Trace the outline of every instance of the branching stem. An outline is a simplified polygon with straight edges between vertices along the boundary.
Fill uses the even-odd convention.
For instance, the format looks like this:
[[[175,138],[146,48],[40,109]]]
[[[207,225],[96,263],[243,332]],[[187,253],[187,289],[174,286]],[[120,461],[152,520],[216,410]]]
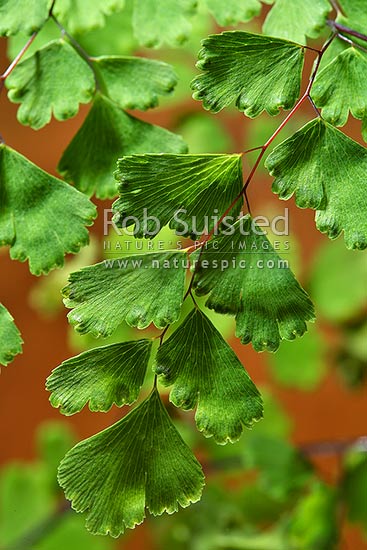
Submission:
[[[11,73],[20,61],[23,56],[29,48],[37,36],[41,29],[34,32],[20,51],[2,75],[0,75],[0,93],[4,87],[4,83],[6,79]],[[53,0],[52,4],[49,11],[49,19],[50,17],[54,18],[53,14],[53,10],[56,0]]]
[[[364,34],[354,30],[348,27],[338,23],[334,20],[328,20],[327,23],[336,34],[340,32],[352,36],[361,40],[367,42],[367,35]]]
[[[340,33],[338,33],[337,36],[339,39],[347,43],[351,46],[357,48],[362,51],[367,53],[367,48],[364,47],[360,44],[343,35]]]
[[[268,148],[289,121],[300,108],[306,99],[309,99],[312,103],[317,111],[318,116],[321,115],[314,104],[310,95],[311,89],[319,69],[322,57],[329,46],[337,35],[335,31],[324,45],[321,50],[319,50],[315,66],[310,77],[308,84],[304,93],[280,125],[261,148],[260,153],[243,187],[242,194],[245,194],[248,187],[264,155]]]
[[[316,111],[317,116],[321,116],[310,95],[311,89],[319,69],[322,57],[329,46],[337,35],[336,30],[323,46],[321,50],[313,50],[317,52],[317,60],[304,93],[292,109],[279,126],[273,133],[264,145],[245,150],[244,154],[258,150],[261,150],[240,192],[235,198],[210,231],[199,244],[200,252],[196,262],[195,268],[192,274],[188,288],[184,297],[184,301],[190,295],[192,295],[192,288],[198,265],[200,264],[200,259],[206,244],[213,236],[217,231],[224,219],[233,209],[242,197],[245,199],[248,211],[251,216],[251,210],[249,201],[247,195],[247,189],[252,180],[255,173],[264,155],[268,148],[276,138],[281,131],[293,116],[300,108],[306,99],[310,101]],[[198,248],[196,245],[186,248],[187,253],[189,254]],[[161,342],[166,331],[169,327],[166,327],[161,336]]]

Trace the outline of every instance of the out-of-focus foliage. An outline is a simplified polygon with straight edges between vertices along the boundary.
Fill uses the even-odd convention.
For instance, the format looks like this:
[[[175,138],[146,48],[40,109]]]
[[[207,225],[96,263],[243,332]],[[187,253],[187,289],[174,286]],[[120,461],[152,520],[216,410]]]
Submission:
[[[362,524],[367,537],[367,454],[357,454],[352,450],[346,460],[343,483],[342,488],[347,508],[347,512],[349,519],[353,522]]]
[[[338,491],[318,480],[309,462],[286,440],[289,429],[285,415],[277,403],[262,390],[265,400],[265,420],[257,426],[258,430],[251,432],[236,445],[218,449],[210,440],[206,441],[208,474],[210,472],[210,482],[203,495],[201,502],[175,516],[151,523],[157,548],[175,547],[181,550],[286,550],[331,550],[336,549],[339,536],[337,524],[337,515],[341,497]]]
[[[178,126],[177,130],[182,136],[184,140],[188,145],[190,153],[199,154],[203,154],[208,152],[213,153],[222,153],[233,149],[230,136],[225,130],[222,123],[214,118],[210,118],[200,113],[195,113],[184,117]]]
[[[285,342],[280,348],[276,354],[269,356],[269,361],[274,378],[280,383],[285,386],[294,387],[305,390],[312,390],[316,388],[324,376],[326,371],[326,365],[324,356],[325,346],[320,329],[311,326],[302,339],[299,339],[294,342]]]
[[[366,526],[366,457],[360,454],[346,460],[342,487],[332,488],[320,481],[308,460],[289,441],[290,421],[276,403],[265,395],[265,419],[236,446],[216,447],[212,440],[202,441],[190,428],[190,420],[172,407],[169,411],[179,428],[202,453],[204,467],[211,478],[201,503],[177,515],[153,522],[157,534],[156,547],[164,549],[173,547],[184,550],[331,550],[336,548],[338,536],[336,519],[339,506],[346,505],[349,519]],[[135,35],[149,45],[185,39],[191,25],[191,36],[183,49],[161,49],[158,56],[172,64],[181,79],[175,94],[161,102],[168,106],[182,100],[187,102],[187,113],[176,122],[189,144],[191,153],[221,152],[234,147],[224,130],[223,121],[191,111],[188,95],[188,82],[194,75],[194,58],[201,38],[209,33],[212,26],[207,7],[221,24],[245,20],[256,14],[261,4],[256,0],[244,0],[239,10],[238,3],[207,0],[199,4],[199,18],[191,0],[170,1],[179,22],[180,33],[162,24],[166,13],[155,14],[154,9],[162,0],[137,1],[126,0],[124,10],[122,1],[111,0],[103,6],[101,0],[93,0],[92,10],[84,12],[85,21],[75,27],[71,13],[59,14],[64,23],[90,55],[124,55],[135,52],[139,44]],[[39,460],[31,466],[15,465],[4,471],[0,485],[0,504],[7,512],[0,518],[0,545],[5,544],[7,550],[57,550],[61,548],[97,550],[108,550],[116,547],[109,539],[90,536],[83,528],[84,519],[69,512],[61,497],[55,481],[56,465],[73,443],[71,434],[54,425],[42,433]],[[342,340],[335,351],[338,367],[350,385],[359,385],[367,373],[366,326],[360,320],[361,302],[365,297],[366,266],[364,258],[355,253],[346,252],[340,238],[336,243],[326,244],[311,276],[311,294],[320,308],[322,318],[332,324],[341,323]],[[282,385],[312,390],[326,373],[323,353],[328,343],[318,328],[292,343],[284,342],[278,353],[271,357],[272,372]],[[33,305],[48,313],[57,312],[60,301],[58,291],[68,273],[96,260],[97,246],[102,253],[103,242],[85,251],[86,255],[70,262],[67,267],[38,284],[32,298]],[[304,9],[287,0],[276,0],[267,20],[269,33],[300,41],[299,27]],[[104,254],[110,258],[149,251],[146,241],[115,235],[109,239],[113,247]],[[312,0],[303,34],[315,37],[328,12],[326,0]],[[251,147],[263,144],[277,127],[259,117],[247,139]],[[61,35],[51,20],[44,27],[27,53],[25,59],[42,45]],[[139,338],[142,333],[123,322],[104,344]],[[227,336],[233,332],[233,319],[206,310],[209,319]],[[74,345],[83,349],[97,346],[97,340],[90,334],[81,336],[73,333]],[[157,238],[152,240],[155,247],[161,239],[173,249],[178,238],[165,227]],[[9,51],[13,58],[29,37],[18,35],[11,38]],[[144,27],[139,24],[138,9],[151,11],[154,16]],[[341,0],[341,4],[360,22],[363,11],[358,8],[352,14],[353,1]],[[176,326],[180,325],[193,307],[186,301]],[[279,140],[294,132],[298,119],[289,123]],[[152,385],[153,372],[149,365],[143,393]],[[126,243],[141,244],[141,249],[125,250]],[[71,155],[78,166],[87,155],[81,154],[79,160],[72,150]],[[56,0],[61,5],[68,6],[72,0]],[[199,307],[204,308],[205,298],[198,298]],[[156,335],[157,331],[150,327],[147,335]],[[113,15],[107,15],[110,9],[121,10]],[[32,537],[41,537],[34,547]],[[94,24],[96,13],[102,23]],[[85,34],[87,28],[101,27]],[[81,481],[78,475],[73,481],[76,485]],[[76,0],[75,5],[84,4],[84,0]],[[345,47],[336,46],[336,54]],[[266,88],[266,93],[272,94],[274,90]],[[118,242],[123,249],[113,248]]]
[[[342,377],[346,384],[353,388],[358,387],[365,383],[367,378],[367,322],[363,319],[362,321],[358,320],[354,323],[349,324],[342,329],[342,342],[335,354],[336,365]]]
[[[37,450],[37,459],[32,463],[13,463],[3,468],[0,474],[0,547],[9,550],[58,550],[65,548],[84,550],[112,550],[115,546],[112,540],[93,537],[85,530],[83,518],[72,513],[56,481],[56,473],[58,464],[75,439],[74,435],[66,423],[52,422],[41,426],[38,433]]]
[[[310,292],[317,306],[318,314],[328,321],[337,323],[347,321],[357,315],[366,303],[367,295],[366,283],[367,279],[367,263],[365,254],[360,254],[354,251],[350,251],[345,248],[342,237],[331,243],[326,243],[320,247],[315,260],[310,280]]]

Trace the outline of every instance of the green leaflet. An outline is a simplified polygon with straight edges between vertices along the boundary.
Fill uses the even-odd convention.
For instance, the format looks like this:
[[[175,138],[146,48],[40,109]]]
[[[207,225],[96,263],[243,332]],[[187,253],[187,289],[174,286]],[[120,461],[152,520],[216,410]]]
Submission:
[[[190,18],[195,14],[198,0],[134,0],[133,23],[133,29],[136,37],[141,45],[149,47],[160,47],[165,43],[171,46],[177,47],[187,40],[191,30]]]
[[[337,2],[342,11],[337,16],[335,21],[340,25],[342,25],[361,33],[365,33],[367,25],[367,18],[366,5],[364,0],[341,0]],[[335,38],[324,53],[321,61],[319,73],[332,61],[341,53],[350,47],[351,44],[339,38]],[[362,40],[350,36],[355,44],[365,48],[366,43]],[[342,33],[345,37],[349,36],[346,34]],[[342,75],[344,80],[345,76],[346,75]],[[332,85],[330,81],[328,85]]]
[[[282,199],[287,200],[295,193],[297,207],[316,209],[316,225],[319,230],[334,239],[344,231],[345,245],[350,249],[365,249],[367,245],[367,205],[365,199],[365,192],[367,172],[367,154],[366,149],[319,117],[308,123],[292,136],[276,147],[268,157],[265,164],[271,175],[275,177],[272,189]]]
[[[251,427],[254,421],[262,419],[263,408],[260,394],[235,354],[206,316],[199,310],[195,308],[173,334],[158,350],[154,367],[156,374],[160,375],[164,385],[174,385],[169,398],[175,406],[188,410],[198,407],[195,418],[198,429],[207,437],[213,436],[217,443],[224,444],[229,441],[233,442],[239,439],[244,427]]]
[[[0,36],[5,36],[14,35],[20,32],[25,33],[29,35],[41,28],[48,17],[52,2],[52,0],[0,0]]]
[[[121,107],[125,109],[137,109],[144,110],[158,106],[158,96],[171,94],[177,83],[177,77],[172,67],[166,63],[160,61],[139,57],[103,56],[93,59],[94,64],[98,72],[102,78],[110,99],[114,101]]]
[[[5,366],[11,362],[17,354],[22,353],[22,340],[21,335],[14,322],[13,318],[5,307],[0,302],[0,364]]]
[[[309,297],[296,280],[287,263],[276,254],[264,233],[254,224],[251,216],[247,215],[228,228],[228,232],[219,236],[201,253],[194,282],[194,287],[198,295],[210,294],[205,305],[219,313],[228,313],[236,316],[236,336],[240,337],[243,344],[251,342],[256,351],[276,351],[281,339],[292,340],[306,331],[306,321],[314,320],[314,309]],[[200,252],[196,251],[191,257],[198,262]]]
[[[82,44],[83,48],[92,56],[109,55],[124,55],[133,54],[138,50],[138,45],[137,41],[133,35],[132,24],[132,13],[133,11],[132,0],[126,0],[124,9],[120,12],[111,15],[106,18],[105,25],[101,28],[89,32],[78,37],[78,41]]]
[[[192,81],[193,97],[198,100],[202,100],[204,108],[216,113],[235,102],[237,108],[250,117],[256,117],[265,110],[271,115],[278,115],[280,108],[289,109],[294,105],[299,96],[304,56],[304,48],[297,44],[284,40],[241,31],[231,31],[216,35],[212,35],[202,41],[202,47],[199,53],[197,67],[205,73],[198,76]]]
[[[341,0],[337,2],[342,11],[337,16],[335,21],[339,24],[364,34],[367,26],[367,18],[366,5],[364,0]],[[327,66],[330,62],[346,49],[350,47],[351,44],[339,38],[335,38],[332,42],[323,55],[320,67],[322,69]],[[366,42],[355,37],[349,36],[357,46],[359,45],[365,48]],[[348,38],[348,34],[341,33]]]
[[[367,24],[367,16],[366,5],[364,0],[338,0],[338,3],[346,17],[339,16],[337,20],[338,22],[343,23],[352,28],[357,30],[361,29],[361,33],[366,28]]]
[[[69,277],[69,285],[62,290],[66,307],[74,308],[68,315],[69,320],[75,327],[78,332],[84,333],[91,332],[97,336],[109,336],[124,319],[128,324],[143,329],[153,322],[159,329],[178,320],[183,300],[187,254],[183,251],[167,251],[140,255],[127,256],[123,258],[105,261],[82,269]]]
[[[299,2],[292,0],[276,0],[274,5],[267,16],[263,26],[263,32],[268,35],[274,36],[294,41],[302,44],[306,44],[306,36],[312,38],[317,38],[325,26],[328,13],[331,11],[332,7],[328,0],[313,0],[306,2]]]
[[[117,185],[113,175],[117,159],[122,155],[136,154],[146,152],[186,152],[186,145],[182,138],[163,128],[143,122],[126,113],[113,102],[97,93],[92,107],[83,124],[64,152],[58,166],[58,171],[69,181],[73,182],[78,189],[90,196],[94,191],[99,198],[113,197],[117,195]]]
[[[148,398],[121,420],[109,428],[75,446],[62,461],[59,468],[59,481],[74,509],[80,512],[87,512],[86,526],[94,534],[109,534],[117,538],[127,528],[133,528],[144,520],[146,507],[152,515],[160,515],[164,512],[172,513],[178,510],[179,506],[185,507],[200,499],[204,478],[200,465],[173,425],[155,388]]]
[[[24,53],[22,57],[22,61],[29,57],[42,47],[51,41],[60,38],[60,29],[50,17],[43,25],[30,45]],[[7,48],[6,52],[9,60],[13,61],[25,45],[29,39],[29,35],[23,32],[20,32],[15,35],[8,38],[6,44]]]
[[[115,13],[122,10],[126,0],[57,0],[53,11],[55,15],[66,27],[71,34],[80,34],[98,28],[103,27],[105,23],[105,16]]]
[[[355,118],[361,119],[367,116],[367,55],[353,46],[343,51],[336,57],[318,73],[311,92],[312,98],[317,106],[322,109],[322,117],[332,124],[338,126],[344,126],[348,120],[349,110]]]
[[[50,122],[52,113],[59,120],[64,120],[76,115],[79,108],[79,103],[88,103],[93,97],[95,85],[93,72],[88,65],[67,42],[61,39],[52,41],[18,64],[6,80],[6,84],[9,90],[8,97],[13,103],[21,103],[17,115],[19,122],[25,125],[29,125],[34,129],[41,128]]]
[[[10,245],[10,258],[22,261],[29,260],[29,270],[36,275],[49,272],[52,268],[63,266],[65,253],[77,253],[88,242],[88,232],[85,226],[91,225],[96,215],[96,208],[85,196],[62,181],[46,173],[14,150],[2,144],[0,148],[0,245]]]
[[[212,229],[222,214],[242,190],[242,170],[241,155],[217,155],[213,154],[199,155],[151,155],[126,156],[119,160],[116,178],[120,181],[119,188],[120,197],[113,205],[116,223],[121,226],[129,216],[135,216],[139,223],[135,225],[135,237],[151,237],[157,234],[162,226],[168,224],[180,234],[193,238]],[[154,219],[144,221],[144,211],[150,216],[156,217],[160,223],[160,228]],[[241,207],[241,200],[232,211],[232,215],[238,214]]]
[[[248,22],[260,13],[261,9],[261,4],[259,0],[241,0],[240,2],[237,0],[204,0],[209,10],[217,21],[220,26],[236,25],[241,22]]]
[[[89,407],[91,411],[108,411],[114,403],[119,407],[125,404],[131,404],[137,399],[144,380],[152,344],[150,340],[145,340],[118,343],[97,348],[87,351],[65,361],[51,373],[46,382],[46,389],[52,392],[50,399],[52,406],[60,408],[60,412],[67,415],[71,415],[81,411],[89,400]]]

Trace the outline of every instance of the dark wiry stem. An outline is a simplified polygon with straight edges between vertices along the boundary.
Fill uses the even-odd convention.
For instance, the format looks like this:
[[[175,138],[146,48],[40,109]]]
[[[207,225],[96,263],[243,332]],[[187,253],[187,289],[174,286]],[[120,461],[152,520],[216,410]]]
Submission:
[[[89,55],[74,37],[70,34],[68,32],[64,27],[53,14],[51,16],[55,23],[58,27],[62,33],[62,34],[66,36],[72,45],[78,52],[80,55],[86,62],[89,65],[93,72],[95,82],[96,90],[101,90],[103,87],[99,79],[95,66],[92,61],[92,59]]]
[[[358,43],[346,37],[340,33],[338,33],[337,36],[339,39],[347,43],[351,46],[357,48],[362,51],[367,53],[367,48],[364,47]]]
[[[17,55],[9,66],[5,71],[0,77],[0,93],[3,88],[5,80],[11,73],[19,62],[25,53],[31,45],[36,37],[38,33],[38,31],[34,32],[26,43],[21,50]]]
[[[337,33],[340,32],[354,37],[367,42],[367,35],[366,35],[341,24],[340,24],[333,20],[328,20],[327,23],[333,30],[333,31]]]

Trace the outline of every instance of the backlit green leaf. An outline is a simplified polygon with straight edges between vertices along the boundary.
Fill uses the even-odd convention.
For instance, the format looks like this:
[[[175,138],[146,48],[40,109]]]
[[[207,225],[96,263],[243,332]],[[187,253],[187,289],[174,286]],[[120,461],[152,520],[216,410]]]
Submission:
[[[317,107],[322,108],[322,117],[334,125],[339,126],[345,125],[348,119],[349,111],[356,118],[361,119],[367,116],[367,54],[354,47],[350,47],[343,51],[318,73],[312,89],[311,95]]]
[[[119,186],[120,198],[113,205],[116,223],[121,226],[129,216],[135,216],[139,223],[135,225],[136,237],[151,237],[158,233],[160,228],[169,223],[180,235],[195,237],[213,228],[222,214],[242,190],[242,170],[241,155],[190,155],[181,155],[136,155],[122,158],[118,163],[117,178],[120,182]],[[160,221],[160,227],[154,219],[144,221],[144,210],[148,216],[155,216]],[[240,209],[240,200],[232,214],[237,214]]]
[[[198,100],[202,100],[204,108],[216,112],[234,103],[238,109],[250,117],[255,117],[265,110],[271,115],[277,115],[281,108],[290,109],[299,97],[301,77],[304,57],[304,48],[297,44],[284,40],[241,31],[230,31],[217,35],[212,35],[202,41],[202,48],[199,53],[198,68],[204,72],[195,78],[191,85],[194,92],[193,97]]]
[[[145,329],[152,321],[159,329],[178,320],[183,299],[187,256],[184,251],[168,251],[129,256],[124,258],[108,260],[82,269],[69,277],[69,285],[64,288],[65,305],[70,308],[75,308],[68,315],[70,321],[80,333],[91,332],[95,335],[109,336],[122,321],[126,320],[129,325]]]
[[[139,109],[144,110],[158,106],[158,97],[161,95],[169,95],[173,90],[177,83],[177,77],[172,67],[166,63],[156,60],[139,57],[105,56],[92,59],[94,64],[102,78],[107,90],[109,98],[114,101],[121,107],[127,109]]]
[[[52,19],[48,19],[44,24],[33,41],[23,54],[22,59],[23,60],[29,57],[42,47],[51,41],[60,38],[61,32],[60,30]],[[7,40],[7,56],[10,61],[13,61],[26,44],[30,36],[23,32],[20,32],[13,36],[10,36]]]
[[[306,43],[306,36],[312,38],[317,38],[321,32],[325,27],[327,15],[331,11],[332,7],[328,0],[312,0],[307,2],[299,2],[292,0],[275,0],[274,6],[270,11],[267,16],[263,26],[263,32],[268,35],[275,36],[304,44]]]
[[[62,267],[65,253],[77,253],[81,247],[88,243],[88,232],[85,226],[91,225],[96,213],[95,207],[85,196],[62,181],[46,173],[14,150],[2,144],[0,148],[0,245],[10,245],[10,258],[22,261],[29,260],[30,272],[36,275],[47,272],[56,267]]]
[[[107,98],[97,94],[92,107],[83,124],[63,154],[58,166],[59,172],[69,181],[73,182],[78,189],[89,195],[95,192],[97,197],[102,198],[117,196],[117,185],[113,175],[117,159],[123,155],[136,154],[146,152],[159,152],[180,153],[186,151],[186,146],[181,137],[174,134],[165,129],[142,121],[126,113],[113,102]]]
[[[92,349],[65,361],[53,371],[47,380],[46,389],[51,392],[50,401],[54,407],[60,407],[60,412],[67,415],[74,414],[81,411],[89,400],[89,407],[91,411],[108,411],[114,403],[118,406],[133,403],[137,398],[144,379],[150,354],[151,340],[139,340],[137,341],[119,343]]]
[[[219,0],[205,0],[206,5],[217,21],[220,26],[236,25],[241,22],[248,22],[260,13],[261,9],[261,3],[257,0],[225,0],[227,1]]]
[[[366,29],[367,23],[367,16],[366,5],[364,0],[338,0],[338,3],[341,8],[343,13],[346,17],[340,15],[337,20],[342,22],[345,21],[347,25],[351,26],[354,29],[359,30],[356,26],[361,27],[361,32]]]
[[[321,232],[325,233],[332,239],[336,238],[344,231],[345,245],[350,249],[365,249],[367,245],[367,204],[365,200],[365,193],[367,177],[367,152],[365,148],[320,118],[316,118],[274,149],[265,162],[271,175],[275,177],[272,189],[282,199],[287,200],[295,193],[297,207],[316,209],[316,226]]]
[[[337,16],[335,20],[338,24],[364,34],[367,26],[366,6],[364,0],[338,0],[338,5],[341,9],[337,14]],[[355,44],[362,47],[363,50],[366,44],[365,41],[361,40],[354,36],[349,36],[347,33],[341,32],[342,36],[348,40],[345,40],[337,36],[328,47],[325,51],[320,64],[320,69],[322,69],[326,66],[341,53],[350,47],[350,40],[352,39]]]
[[[122,10],[126,0],[88,0],[87,2],[84,0],[57,0],[53,11],[55,15],[66,27],[71,34],[80,34],[104,26],[105,22],[105,16],[115,13]]]
[[[50,122],[52,113],[59,120],[64,120],[76,115],[79,108],[79,103],[88,103],[93,97],[95,85],[93,72],[88,65],[67,42],[61,39],[50,42],[31,56],[20,62],[6,80],[6,84],[9,90],[8,95],[10,101],[21,104],[18,110],[17,117],[22,124],[28,125],[37,130]]]
[[[50,8],[53,0],[0,0],[0,36],[7,36],[16,34],[22,32],[30,35],[34,32],[40,29],[48,17]]]
[[[185,507],[200,499],[204,478],[200,465],[173,425],[161,401],[157,390],[153,390],[150,396],[121,420],[109,428],[75,446],[61,462],[59,470],[59,481],[74,509],[80,512],[87,512],[86,526],[94,534],[108,534],[117,537],[128,528],[133,528],[144,520],[146,507],[152,515],[160,515],[164,512],[172,513],[178,510],[179,506]]]
[[[246,215],[226,230],[228,234],[223,234],[214,239],[202,252],[194,281],[194,287],[198,295],[210,294],[206,304],[209,308],[221,313],[236,315],[236,334],[244,345],[251,342],[256,351],[276,351],[281,339],[292,340],[297,336],[303,335],[307,328],[306,322],[314,319],[313,305],[305,291],[300,286],[290,269],[287,261],[280,258],[273,249],[265,234],[256,225],[250,216]],[[197,263],[199,256],[198,251],[191,256]]]
[[[17,354],[22,353],[22,340],[21,335],[14,322],[13,318],[5,307],[0,302],[0,364],[5,366],[11,362]]]
[[[191,31],[191,25],[190,18],[195,14],[197,5],[197,0],[143,0],[134,0],[133,25],[134,33],[141,45],[149,47],[160,47],[164,43],[171,46],[179,46],[187,40]]]
[[[198,429],[207,437],[213,436],[217,443],[223,444],[238,440],[242,433],[244,427],[250,428],[254,421],[261,420],[263,409],[260,394],[235,354],[206,316],[199,309],[195,308],[173,334],[158,350],[155,362],[155,371],[166,386],[174,385],[169,397],[173,404],[186,410],[197,408],[195,419]]]
[[[78,36],[78,41],[89,55],[93,56],[108,55],[125,55],[132,54],[138,50],[138,43],[133,35],[132,22],[132,13],[133,11],[132,0],[126,0],[124,9],[121,11],[106,17],[104,26],[84,34]]]

